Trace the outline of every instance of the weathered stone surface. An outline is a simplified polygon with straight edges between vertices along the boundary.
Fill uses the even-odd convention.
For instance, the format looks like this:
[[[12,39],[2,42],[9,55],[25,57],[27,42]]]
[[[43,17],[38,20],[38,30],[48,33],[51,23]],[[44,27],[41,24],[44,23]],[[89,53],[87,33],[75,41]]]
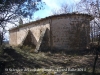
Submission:
[[[40,39],[39,40],[36,47],[35,51],[38,51],[47,50],[48,46],[49,48],[49,42],[48,44],[49,40],[48,33],[48,29],[45,29],[41,31]]]
[[[36,47],[35,43],[37,42],[34,36],[30,30],[29,30],[27,34],[27,35],[22,42],[22,45],[28,46],[32,46],[34,49]]]
[[[43,47],[41,48],[45,47],[45,49],[48,45],[51,49],[65,49],[69,50],[78,49],[85,49],[87,45],[90,41],[90,35],[89,37],[90,31],[90,22],[92,19],[93,18],[89,15],[85,14],[77,14],[73,13],[75,14],[65,14],[53,16],[48,17],[34,22],[28,23],[20,27],[14,28],[10,30],[10,45],[14,45],[16,46],[24,43],[22,43],[22,42],[27,34],[27,33],[29,29],[32,33],[32,34],[36,40],[32,42],[34,43],[34,45],[38,47],[37,49],[38,51],[40,47],[43,43]],[[48,39],[48,41],[47,39],[44,44],[43,41],[44,43],[43,38],[43,34],[44,36],[43,31],[44,33],[47,28],[48,30],[46,34],[46,35]],[[43,40],[40,41],[40,39],[41,39]],[[42,43],[41,45],[40,42]],[[39,47],[39,43],[40,45]]]

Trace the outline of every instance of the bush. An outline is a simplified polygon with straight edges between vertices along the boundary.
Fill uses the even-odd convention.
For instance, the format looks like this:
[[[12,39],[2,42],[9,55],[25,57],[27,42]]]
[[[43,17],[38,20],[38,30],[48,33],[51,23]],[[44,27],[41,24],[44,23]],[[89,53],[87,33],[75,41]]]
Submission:
[[[27,46],[23,46],[23,48],[21,48],[25,51],[30,51],[31,49],[31,47]]]
[[[26,45],[25,47],[24,45],[22,46],[20,45],[16,47],[17,50],[21,50],[27,52],[33,53],[35,49],[30,46]]]
[[[30,53],[34,53],[35,49],[31,49],[30,52]]]
[[[0,45],[0,55],[2,55],[4,51],[3,50],[5,47],[5,45]]]

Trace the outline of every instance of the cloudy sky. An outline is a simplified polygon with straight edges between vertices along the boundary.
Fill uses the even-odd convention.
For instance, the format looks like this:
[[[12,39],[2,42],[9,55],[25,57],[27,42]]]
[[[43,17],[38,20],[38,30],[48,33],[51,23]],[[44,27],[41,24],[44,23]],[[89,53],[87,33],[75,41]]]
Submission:
[[[47,16],[51,15],[52,10],[55,9],[59,9],[62,4],[74,5],[76,3],[80,1],[81,0],[41,0],[47,4],[43,7],[46,9],[35,12],[34,16],[35,18],[38,17],[43,18]]]

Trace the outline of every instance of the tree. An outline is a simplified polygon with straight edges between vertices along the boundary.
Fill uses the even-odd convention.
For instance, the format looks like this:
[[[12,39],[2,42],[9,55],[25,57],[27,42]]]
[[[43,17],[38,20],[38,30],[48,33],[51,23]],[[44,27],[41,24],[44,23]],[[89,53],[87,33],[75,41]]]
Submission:
[[[0,45],[1,45],[3,41],[2,42],[3,38],[3,34],[4,33],[0,32]]]
[[[94,18],[94,19],[91,24],[91,35],[92,39],[91,43],[92,41],[91,45],[91,49],[94,50],[95,50],[96,57],[95,58],[93,68],[93,75],[95,74],[95,69],[96,63],[98,59],[98,52],[100,52],[100,32],[99,34],[100,30],[100,0],[81,0],[77,5],[78,8],[77,9],[78,11],[83,13],[87,13],[93,16]],[[97,44],[94,43],[96,40]],[[95,39],[96,38],[98,39]]]
[[[21,17],[19,20],[19,25],[22,25],[23,23],[23,21]]]
[[[71,11],[68,5],[68,4],[64,3],[64,5],[63,3],[59,9],[56,9],[56,8],[51,11],[52,15],[64,14],[72,12]]]
[[[36,11],[40,10],[43,6],[43,4],[41,0],[0,0],[0,45],[4,44],[3,43],[4,37],[4,35],[6,31],[6,27],[8,26],[7,23],[11,23],[16,25],[14,22],[15,19],[21,17],[19,16],[23,17],[28,18],[26,17],[31,18],[32,18],[33,15],[35,11]],[[4,72],[5,68],[5,62],[6,61],[2,60],[0,62],[0,75],[4,75],[2,73]]]
[[[99,33],[100,29],[100,0],[81,0],[77,5],[77,11],[80,12],[89,14],[93,16],[94,18],[94,19],[91,24],[91,32],[92,42],[97,40],[95,39]],[[94,38],[94,39],[93,40],[93,38]]]
[[[1,33],[3,33],[3,36],[6,30],[5,27],[7,27],[7,23],[11,23],[16,25],[14,22],[16,18],[19,18],[17,17],[21,16],[25,18],[30,18],[31,19],[34,13],[35,12],[43,8],[43,4],[45,4],[40,0],[0,0],[0,29],[2,30]],[[3,40],[4,39],[0,39],[2,42]]]

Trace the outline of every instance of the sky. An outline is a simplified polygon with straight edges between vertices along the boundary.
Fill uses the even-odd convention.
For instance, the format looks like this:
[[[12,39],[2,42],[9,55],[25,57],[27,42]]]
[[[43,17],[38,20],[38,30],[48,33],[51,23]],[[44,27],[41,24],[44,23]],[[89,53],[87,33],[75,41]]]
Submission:
[[[68,6],[72,5],[72,6],[79,2],[81,0],[43,0],[41,1],[45,2],[44,9],[40,10],[35,12],[33,16],[33,19],[29,20],[31,19],[23,19],[23,23],[28,23],[28,22],[36,20],[36,18],[44,18],[48,16],[52,15],[52,10],[58,9],[56,10],[60,9],[62,4],[68,4]],[[12,24],[11,26],[10,24],[8,29],[13,27],[12,26]],[[17,20],[18,20],[18,19],[17,18]],[[18,23],[18,22],[17,21],[17,23]]]
[[[34,18],[31,20],[26,20],[26,19],[22,21],[25,23],[30,22],[28,21],[33,21],[37,18],[44,18],[51,15],[52,11],[52,10],[56,9],[60,9],[61,5],[64,4],[68,4],[70,7],[70,5],[74,5],[74,4],[79,2],[81,0],[43,0],[41,1],[45,2],[46,5],[44,5],[44,9],[42,10],[40,10],[34,13]],[[7,39],[8,41],[9,39],[9,34],[7,33],[6,32],[5,36]],[[10,23],[9,26],[7,29],[8,30],[13,27],[12,26]]]
[[[79,2],[81,0],[41,0],[47,4],[45,5],[44,6],[45,9],[44,10],[40,10],[36,12],[35,11],[34,18],[40,17],[41,18],[47,17],[45,16],[50,16],[53,9],[59,9],[60,8],[62,4],[74,5],[74,4]]]

